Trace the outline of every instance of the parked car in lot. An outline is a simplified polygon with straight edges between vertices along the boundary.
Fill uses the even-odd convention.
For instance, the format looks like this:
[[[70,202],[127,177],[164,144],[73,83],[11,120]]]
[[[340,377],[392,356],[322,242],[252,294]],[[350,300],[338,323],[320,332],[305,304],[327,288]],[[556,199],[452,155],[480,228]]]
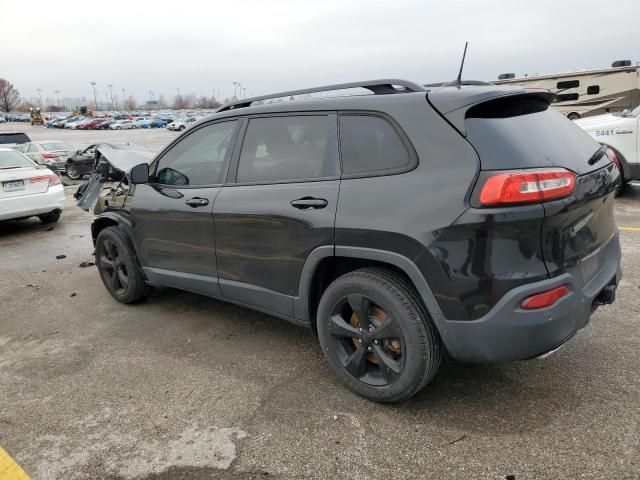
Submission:
[[[17,131],[0,131],[0,146],[8,148],[16,148],[25,143],[30,142],[30,138],[26,133]]]
[[[140,120],[136,120],[134,123],[135,128],[150,128],[151,120],[145,119],[138,119]]]
[[[194,117],[184,119],[176,120],[166,126],[168,129],[174,131],[183,131],[190,126],[194,124],[198,120]]]
[[[131,167],[125,178],[102,195],[103,210],[92,223],[96,262],[102,281],[113,298],[126,304],[142,300],[154,284],[174,287],[244,305],[308,327],[316,333],[329,366],[339,380],[359,395],[380,402],[397,402],[412,396],[434,378],[444,352],[461,361],[486,363],[527,359],[553,352],[587,324],[595,307],[613,302],[620,275],[620,245],[612,208],[620,173],[605,150],[570,121],[549,107],[556,95],[522,88],[465,84],[428,89],[404,80],[384,80],[338,85],[247,99],[222,107],[216,115],[187,129],[153,160]],[[262,100],[353,88],[368,89],[372,94],[255,105]]]
[[[88,130],[91,129],[95,129],[97,125],[99,125],[106,121],[106,118],[93,118],[95,119],[90,119],[79,125],[77,128],[82,129]]]
[[[57,222],[64,207],[65,196],[64,191],[60,178],[47,168],[40,167],[31,160],[19,152],[6,148],[0,148],[0,220],[21,219],[36,216],[44,223],[50,223]]]
[[[611,149],[611,153],[622,174],[622,186],[633,180],[640,180],[640,106],[631,111],[626,111],[621,114],[606,114],[578,120],[574,122],[583,129],[599,143]]]
[[[77,180],[92,172],[99,157],[97,154],[99,148],[103,151],[106,149],[129,150],[145,152],[149,152],[148,149],[140,145],[128,142],[104,142],[91,145],[83,150],[78,150],[67,159],[65,166],[66,175],[73,180]]]
[[[156,118],[150,121],[149,127],[154,128],[162,128],[166,126],[167,124],[166,120],[158,118]]]
[[[79,117],[68,121],[64,123],[64,128],[66,129],[70,129],[74,130],[78,128],[78,126],[85,122],[87,119],[84,117]]]
[[[135,123],[131,120],[118,120],[109,126],[109,128],[115,130],[134,129],[136,128]]]
[[[40,141],[26,143],[20,146],[20,152],[38,164],[48,167],[53,170],[60,173],[64,173],[66,160],[75,150],[75,147],[65,142],[56,140]]]

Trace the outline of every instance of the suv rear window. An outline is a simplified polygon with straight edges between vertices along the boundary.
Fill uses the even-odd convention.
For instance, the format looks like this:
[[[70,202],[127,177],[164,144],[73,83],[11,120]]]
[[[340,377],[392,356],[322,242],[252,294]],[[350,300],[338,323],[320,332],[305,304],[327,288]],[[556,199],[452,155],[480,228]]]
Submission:
[[[330,138],[330,121],[328,115],[298,115],[296,116],[279,116],[251,119],[247,128],[238,165],[237,182],[272,182],[334,177],[337,173],[334,143],[335,134]]]
[[[344,175],[378,174],[391,173],[409,168],[413,162],[412,157],[397,131],[388,121],[380,117],[371,115],[340,115],[340,140],[343,171]]]
[[[30,138],[26,134],[22,133],[12,134],[14,133],[0,133],[0,144],[8,144],[13,143],[20,144],[29,142]]]
[[[579,127],[548,106],[549,102],[530,94],[512,96],[482,103],[471,108],[467,113],[465,124],[468,139],[478,152],[483,170],[499,170],[557,166],[567,168],[577,173],[585,173],[603,165],[589,165],[588,161],[601,146]]]

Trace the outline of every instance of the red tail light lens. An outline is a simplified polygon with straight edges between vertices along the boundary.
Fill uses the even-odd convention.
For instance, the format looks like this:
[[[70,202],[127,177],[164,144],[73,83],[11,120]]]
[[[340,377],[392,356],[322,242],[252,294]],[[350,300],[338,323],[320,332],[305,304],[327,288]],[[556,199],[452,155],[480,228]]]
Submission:
[[[42,152],[42,157],[48,159],[53,159],[57,157],[52,153],[44,152],[43,154]]]
[[[572,194],[575,188],[576,176],[573,172],[562,168],[524,171],[501,172],[487,178],[481,190],[479,200],[482,205],[494,205],[539,202],[567,197]]]
[[[568,294],[570,289],[565,285],[528,297],[521,304],[521,308],[530,310],[533,309],[539,309],[548,307],[556,303],[560,299]]]
[[[47,181],[48,183],[48,187],[61,184],[61,180],[60,179],[57,175],[53,174],[49,175],[46,175],[34,177],[32,177],[29,179],[31,183]]]

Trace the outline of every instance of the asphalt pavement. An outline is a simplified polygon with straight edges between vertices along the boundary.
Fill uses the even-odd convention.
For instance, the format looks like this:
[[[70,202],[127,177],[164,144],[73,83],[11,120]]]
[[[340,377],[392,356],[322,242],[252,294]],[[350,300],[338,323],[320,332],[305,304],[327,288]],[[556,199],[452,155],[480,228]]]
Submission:
[[[616,214],[621,230],[624,275],[615,304],[597,310],[589,325],[550,358],[499,365],[470,365],[446,360],[432,384],[412,399],[399,405],[379,405],[359,398],[337,383],[324,361],[317,341],[309,331],[246,309],[171,289],[156,290],[144,304],[126,307],[112,299],[102,285],[95,266],[79,267],[93,260],[90,230],[91,215],[76,208],[71,197],[76,186],[66,186],[67,206],[60,222],[51,228],[34,219],[0,223],[0,445],[34,479],[86,480],[173,479],[389,479],[639,479],[640,471],[640,186],[632,187],[617,200]],[[0,130],[25,129],[35,139],[62,139],[81,147],[100,140],[131,140],[157,151],[176,135],[166,130],[106,132],[72,132],[13,124],[0,126]]]

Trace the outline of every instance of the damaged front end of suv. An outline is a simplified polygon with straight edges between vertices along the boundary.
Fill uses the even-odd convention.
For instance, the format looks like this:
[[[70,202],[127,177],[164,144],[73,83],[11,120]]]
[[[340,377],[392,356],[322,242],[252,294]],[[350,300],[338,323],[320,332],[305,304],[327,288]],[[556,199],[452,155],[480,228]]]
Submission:
[[[150,164],[154,157],[153,153],[134,150],[99,149],[99,159],[92,174],[87,182],[80,186],[74,196],[77,206],[86,211],[91,211],[97,215],[108,210],[122,210],[129,211],[135,187],[131,182],[129,176],[131,169],[136,165],[143,163]]]

